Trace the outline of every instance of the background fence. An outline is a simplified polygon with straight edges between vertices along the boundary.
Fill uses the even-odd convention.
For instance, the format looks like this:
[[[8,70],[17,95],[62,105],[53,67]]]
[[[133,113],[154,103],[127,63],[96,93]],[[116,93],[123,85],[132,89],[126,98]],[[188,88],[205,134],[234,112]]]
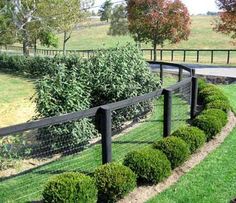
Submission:
[[[160,61],[176,62],[191,63],[215,64],[236,64],[236,49],[157,49],[157,60]],[[63,54],[63,50],[49,49],[37,49],[35,54],[34,49],[30,48],[30,55],[50,56],[54,56],[59,54]],[[17,54],[23,54],[23,48],[18,46],[1,46],[0,49],[2,53]],[[73,54],[88,58],[92,56],[96,50],[66,50],[66,54]],[[154,53],[154,49],[141,49],[142,52],[146,60],[153,60]]]
[[[143,147],[150,146],[154,141],[170,135],[173,130],[180,126],[185,124],[187,120],[193,118],[196,113],[197,89],[197,79],[194,77],[195,71],[184,66],[176,64],[157,62],[150,62],[150,66],[155,66],[156,72],[161,78],[163,85],[168,86],[146,94],[102,106],[58,116],[42,119],[0,129],[0,138],[5,139],[16,136],[23,137],[27,137],[33,151],[26,151],[22,148],[23,153],[22,161],[33,164],[27,169],[18,174],[0,178],[0,202],[23,202],[27,201],[40,200],[43,186],[51,175],[69,171],[77,171],[87,173],[92,173],[97,166],[113,161],[122,161],[125,155],[129,152]],[[52,128],[64,124],[79,122],[88,121],[95,126],[98,131],[97,136],[91,139],[87,145],[79,145],[73,146],[67,145],[67,139],[53,136],[46,140],[40,142],[36,141],[36,137],[39,136],[39,132],[46,127]],[[123,126],[120,132],[113,128],[114,123],[113,120],[118,111],[142,104],[145,102],[152,102],[153,106],[153,111],[148,111],[144,108],[140,115],[138,114]],[[177,83],[170,86],[165,84],[168,78],[163,77],[168,74],[171,66]],[[56,151],[51,143],[55,143],[56,138],[57,148]],[[39,163],[35,162],[36,159]],[[132,126],[132,128],[126,128]]]

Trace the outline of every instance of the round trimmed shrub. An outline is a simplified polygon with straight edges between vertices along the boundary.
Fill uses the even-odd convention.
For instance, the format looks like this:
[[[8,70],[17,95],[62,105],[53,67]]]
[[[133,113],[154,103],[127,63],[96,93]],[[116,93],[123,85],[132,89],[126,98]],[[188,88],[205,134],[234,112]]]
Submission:
[[[128,166],[130,169],[136,173],[140,182],[149,183],[155,184],[161,181],[167,177],[171,174],[171,166],[169,161],[164,153],[158,150],[157,150],[150,148],[145,148],[145,149],[134,151],[127,154],[124,160],[124,165]]]
[[[229,101],[227,97],[227,95],[226,97],[223,93],[219,92],[214,92],[216,93],[212,93],[212,95],[209,95],[204,98],[204,100],[206,104],[212,102],[217,101],[219,100],[224,102],[229,103]]]
[[[116,163],[111,163],[109,164],[103,165],[97,168],[95,171],[94,175],[96,183],[98,190],[98,197],[101,202],[115,202],[120,199],[122,198],[136,187],[136,180],[137,178],[134,172],[129,168],[120,164]]]
[[[185,126],[180,128],[173,133],[172,136],[178,137],[185,141],[189,146],[190,152],[193,153],[204,144],[206,140],[206,136],[204,132],[198,128],[196,127],[189,126]]]
[[[222,125],[221,121],[220,121],[215,117],[211,115],[206,115],[200,115],[196,117],[193,121],[192,125],[195,126],[204,131],[207,139],[207,141],[211,140],[215,135],[221,131]]]
[[[198,81],[198,90],[200,91],[205,88],[206,88],[208,84],[207,83],[205,79],[199,78]]]
[[[44,202],[49,202],[47,203],[56,202],[78,202],[85,203],[90,202],[92,203],[97,201],[97,191],[94,179],[90,177],[80,173],[72,172],[68,172],[55,176],[49,180],[47,184],[45,185],[43,193]]]
[[[219,88],[212,84],[209,84],[199,92],[199,97],[201,101],[205,102],[205,99],[210,96],[213,95],[223,95],[223,93]]]
[[[222,125],[222,127],[226,125],[228,119],[227,118],[227,113],[219,109],[207,109],[209,110],[204,110],[202,113],[202,115],[205,115],[214,117],[220,121]]]
[[[157,149],[161,151],[166,155],[169,160],[171,164],[171,168],[173,169],[177,167],[183,163],[185,161],[186,161],[190,154],[189,146],[188,145],[185,141],[180,138],[172,136],[171,136],[158,141],[152,146],[156,149]]]
[[[228,103],[230,102],[226,102],[221,100],[216,100],[211,102],[207,104],[206,105],[206,109],[219,109],[227,113],[231,108],[230,104]]]

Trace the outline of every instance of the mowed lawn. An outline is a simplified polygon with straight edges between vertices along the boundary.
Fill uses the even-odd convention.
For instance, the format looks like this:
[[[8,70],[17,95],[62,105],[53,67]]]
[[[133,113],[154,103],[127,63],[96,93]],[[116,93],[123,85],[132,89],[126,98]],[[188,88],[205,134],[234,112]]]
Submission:
[[[226,139],[224,143],[212,153],[202,162],[192,170],[181,178],[177,183],[148,202],[149,203],[216,203],[228,203],[232,199],[236,198],[236,166],[235,162],[236,158],[236,128],[231,133]],[[226,86],[221,86],[222,90],[227,94],[235,111],[236,111],[236,85],[224,85]]]
[[[33,101],[30,100],[31,98],[34,94],[34,86],[33,82],[27,79],[16,76],[0,73],[0,116],[0,127],[5,127],[3,126],[11,125],[23,122],[25,122],[31,119],[34,114],[35,109],[34,106]]]
[[[95,168],[101,164],[101,144],[96,144],[91,147],[77,154],[67,156],[50,163],[14,177],[7,179],[2,179],[0,183],[0,202],[24,202],[36,200],[40,200],[43,187],[45,183],[51,176],[67,171],[79,171],[87,173],[93,172]],[[112,147],[113,161],[122,161],[125,155],[130,151],[151,145],[154,141],[159,139],[162,137],[163,127],[163,98],[154,101],[154,109],[150,117],[143,121],[136,127],[129,132],[125,133],[113,140]],[[172,118],[174,123],[172,131],[179,126],[184,125],[187,119],[189,119],[189,105],[184,101],[178,97],[175,96],[173,100],[173,116]]]

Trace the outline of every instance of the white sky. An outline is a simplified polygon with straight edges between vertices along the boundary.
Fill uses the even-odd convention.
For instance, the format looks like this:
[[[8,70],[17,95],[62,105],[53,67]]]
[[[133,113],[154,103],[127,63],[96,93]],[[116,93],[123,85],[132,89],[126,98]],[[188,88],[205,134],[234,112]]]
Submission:
[[[218,9],[216,5],[215,0],[182,0],[183,3],[188,7],[190,14],[204,14],[208,12],[206,11],[211,11],[215,12],[219,10]],[[102,4],[105,0],[95,0],[95,6],[98,6]],[[123,1],[121,0],[112,0],[112,2]]]

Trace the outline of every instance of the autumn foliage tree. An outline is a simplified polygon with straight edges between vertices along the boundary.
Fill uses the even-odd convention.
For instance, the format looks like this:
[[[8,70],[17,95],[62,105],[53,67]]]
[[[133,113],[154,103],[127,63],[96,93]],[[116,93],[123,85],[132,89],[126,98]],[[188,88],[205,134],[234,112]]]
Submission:
[[[218,21],[217,19],[214,28],[215,31],[223,33],[229,35],[234,39],[236,38],[236,1],[234,0],[217,0],[216,2],[221,11],[220,14]]]
[[[127,6],[129,26],[129,30],[132,35],[137,42],[150,42],[153,44],[154,52],[154,60],[156,60],[156,51],[157,45],[163,46],[165,41],[169,41],[171,43],[176,43],[182,40],[187,40],[190,33],[190,23],[191,25],[190,16],[188,10],[184,4],[179,0],[127,0]]]

